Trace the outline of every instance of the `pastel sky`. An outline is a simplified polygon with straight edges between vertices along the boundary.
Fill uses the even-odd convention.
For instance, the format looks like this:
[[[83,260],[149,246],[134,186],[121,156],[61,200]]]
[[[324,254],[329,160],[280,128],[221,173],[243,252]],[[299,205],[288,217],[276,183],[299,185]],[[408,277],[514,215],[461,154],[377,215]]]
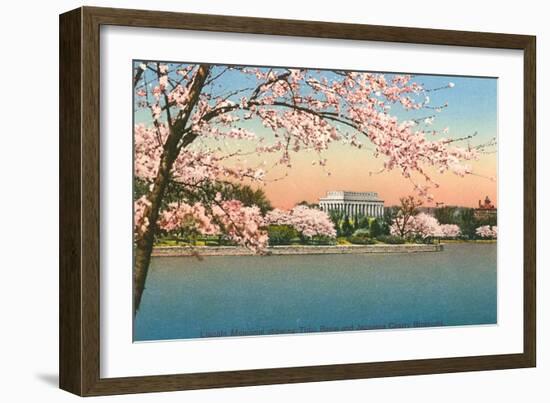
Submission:
[[[313,163],[319,160],[319,156],[313,152],[301,151],[292,155],[292,168],[278,167],[269,169],[264,189],[275,208],[290,208],[302,200],[314,203],[329,190],[376,191],[387,206],[397,204],[400,197],[415,193],[411,181],[402,177],[399,171],[377,173],[383,166],[383,157],[374,158],[373,149],[365,138],[363,149],[357,149],[347,145],[334,143],[322,156],[328,160],[326,168]],[[435,112],[436,118],[433,124],[425,128],[439,130],[449,127],[448,138],[460,138],[477,133],[469,142],[474,146],[487,143],[497,136],[497,78],[421,75],[415,74],[413,80],[428,88],[446,87],[451,81],[455,87],[429,93],[431,106],[436,107],[447,103],[447,107],[438,112],[424,110],[409,112],[398,106],[392,107],[390,113],[403,120],[419,118]],[[469,162],[474,174],[461,177],[449,172],[444,174],[432,173],[432,177],[441,186],[430,190],[437,202],[448,205],[477,206],[478,200],[488,196],[497,205],[497,160],[496,145],[487,147],[478,160]],[[271,130],[265,128],[257,121],[247,121],[246,128],[269,140],[273,138]],[[266,167],[272,167],[276,157],[251,155],[242,163],[257,165],[266,162]],[[232,88],[246,84],[237,77],[229,75],[217,83],[222,87]],[[138,112],[135,117],[136,122],[151,119]],[[240,144],[231,147],[247,147]],[[418,183],[424,183],[418,178]]]

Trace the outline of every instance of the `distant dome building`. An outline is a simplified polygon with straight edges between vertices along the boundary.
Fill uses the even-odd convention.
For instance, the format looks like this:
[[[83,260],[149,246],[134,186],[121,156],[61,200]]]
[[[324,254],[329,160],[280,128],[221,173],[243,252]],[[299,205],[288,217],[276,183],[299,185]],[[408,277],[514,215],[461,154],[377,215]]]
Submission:
[[[319,199],[319,207],[322,211],[329,212],[335,211],[350,215],[363,215],[371,217],[382,217],[384,213],[384,201],[379,198],[378,193],[374,192],[361,192],[339,191],[329,191],[326,196]]]

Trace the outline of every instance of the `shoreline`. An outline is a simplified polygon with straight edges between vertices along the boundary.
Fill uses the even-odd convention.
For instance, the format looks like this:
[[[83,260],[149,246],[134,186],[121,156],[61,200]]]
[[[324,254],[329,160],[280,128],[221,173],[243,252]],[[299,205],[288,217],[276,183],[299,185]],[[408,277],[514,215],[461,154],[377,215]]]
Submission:
[[[441,240],[441,243],[456,244],[466,243],[475,244],[490,244],[497,243],[497,239],[483,239],[467,240],[463,240],[450,239],[446,240]]]
[[[338,254],[408,253],[437,252],[443,251],[445,245],[441,244],[400,244],[396,245],[386,244],[377,244],[375,245],[290,245],[269,247],[267,250],[267,255],[313,255]],[[256,256],[258,255],[244,247],[228,246],[200,246],[196,247],[184,246],[158,246],[153,248],[152,256],[157,257],[179,257],[202,256]]]

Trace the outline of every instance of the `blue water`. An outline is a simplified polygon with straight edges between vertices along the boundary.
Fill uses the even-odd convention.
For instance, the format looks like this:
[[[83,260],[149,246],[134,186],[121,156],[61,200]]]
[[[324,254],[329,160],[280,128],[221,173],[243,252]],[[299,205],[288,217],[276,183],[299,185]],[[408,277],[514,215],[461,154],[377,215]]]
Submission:
[[[497,317],[497,295],[496,244],[447,244],[443,252],[373,255],[248,256],[242,257],[206,257],[201,261],[191,257],[153,257],[140,309],[134,321],[134,341],[273,334],[463,325],[495,324]]]

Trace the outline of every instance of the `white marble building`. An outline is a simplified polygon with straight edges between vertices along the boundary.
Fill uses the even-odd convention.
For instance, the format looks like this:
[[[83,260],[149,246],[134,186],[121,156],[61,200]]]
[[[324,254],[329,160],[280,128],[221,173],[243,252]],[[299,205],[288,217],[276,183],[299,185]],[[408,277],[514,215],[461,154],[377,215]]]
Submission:
[[[374,192],[360,192],[338,191],[329,191],[325,197],[320,198],[319,203],[319,208],[323,211],[327,212],[334,211],[339,211],[349,215],[365,215],[371,217],[382,217],[384,213],[384,201],[379,198],[378,193]]]

